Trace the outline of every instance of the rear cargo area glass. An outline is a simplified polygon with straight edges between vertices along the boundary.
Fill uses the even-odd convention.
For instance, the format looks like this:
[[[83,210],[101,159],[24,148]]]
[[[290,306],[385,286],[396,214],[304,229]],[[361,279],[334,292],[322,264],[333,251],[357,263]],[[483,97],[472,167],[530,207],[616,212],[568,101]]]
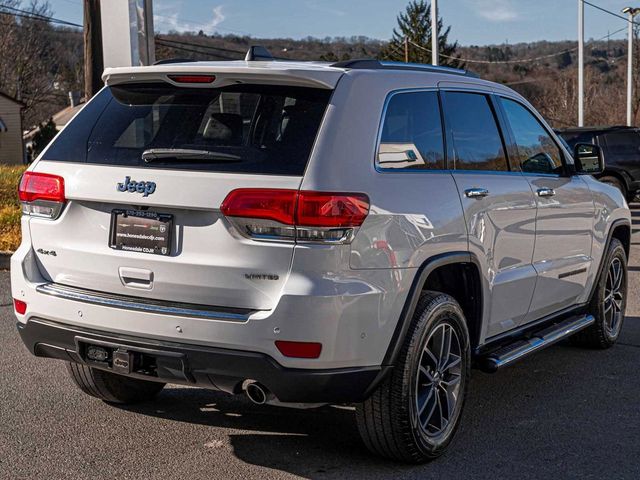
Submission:
[[[79,162],[94,164],[148,168],[196,170],[257,174],[302,175],[307,163],[331,94],[331,90],[285,86],[255,85],[237,85],[220,88],[190,88],[155,84],[134,84],[106,87],[89,103],[59,135],[43,156],[43,160]],[[143,160],[143,152],[154,149],[184,149],[210,152],[215,158],[157,158],[150,162]]]

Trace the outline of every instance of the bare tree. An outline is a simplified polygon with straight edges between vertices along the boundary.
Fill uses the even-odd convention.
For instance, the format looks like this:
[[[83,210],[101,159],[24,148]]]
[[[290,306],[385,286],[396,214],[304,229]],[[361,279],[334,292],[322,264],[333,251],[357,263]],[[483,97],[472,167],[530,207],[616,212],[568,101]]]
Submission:
[[[28,125],[34,120],[32,113],[45,103],[59,104],[55,97],[62,95],[56,91],[51,68],[58,63],[50,43],[53,28],[48,22],[27,17],[49,17],[53,13],[47,0],[31,0],[28,5],[23,5],[21,0],[3,0],[1,5],[24,10],[29,14],[18,16],[0,13],[0,89],[22,101],[26,106],[23,112]]]

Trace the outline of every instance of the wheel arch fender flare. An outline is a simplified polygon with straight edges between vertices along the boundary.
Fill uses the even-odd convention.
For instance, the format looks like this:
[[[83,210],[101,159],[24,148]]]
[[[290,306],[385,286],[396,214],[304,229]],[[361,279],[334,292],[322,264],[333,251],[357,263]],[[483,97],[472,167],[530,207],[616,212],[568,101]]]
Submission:
[[[438,268],[446,265],[459,264],[474,264],[480,273],[480,263],[475,255],[467,251],[458,251],[440,254],[427,259],[419,268],[414,278],[387,350],[382,364],[386,366],[394,366],[405,339],[423,288],[430,274]],[[484,305],[483,288],[480,286],[480,302]],[[482,274],[480,278],[482,282]]]
[[[632,233],[632,226],[629,220],[625,218],[620,218],[612,222],[607,232],[607,237],[605,245],[603,249],[602,257],[600,260],[595,278],[588,297],[590,302],[595,293],[603,271],[607,253],[613,237],[615,230],[620,227],[626,227],[629,231],[629,238]],[[628,257],[630,249],[630,245],[623,245]]]

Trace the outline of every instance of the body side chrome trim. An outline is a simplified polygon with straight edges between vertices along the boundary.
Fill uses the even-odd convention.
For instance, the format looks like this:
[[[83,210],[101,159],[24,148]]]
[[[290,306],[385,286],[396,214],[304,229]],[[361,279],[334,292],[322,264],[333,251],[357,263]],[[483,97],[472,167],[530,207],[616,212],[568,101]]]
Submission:
[[[53,283],[36,286],[37,292],[48,295],[69,300],[115,308],[167,315],[234,321],[247,321],[250,315],[256,311],[250,309],[230,308],[181,303],[176,303],[160,300],[147,299],[122,295],[107,294]]]

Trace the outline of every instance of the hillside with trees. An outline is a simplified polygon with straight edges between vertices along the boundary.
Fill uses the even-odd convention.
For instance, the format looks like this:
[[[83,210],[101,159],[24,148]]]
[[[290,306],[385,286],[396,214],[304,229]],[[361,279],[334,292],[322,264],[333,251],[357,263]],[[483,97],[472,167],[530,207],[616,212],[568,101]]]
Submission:
[[[82,32],[77,29],[57,26],[44,22],[0,12],[0,90],[25,102],[24,121],[25,128],[47,121],[50,116],[68,104],[68,91],[81,92],[83,84],[82,59]],[[156,54],[158,60],[172,58],[219,60],[241,59],[250,45],[264,45],[276,57],[285,59],[335,61],[357,58],[404,60],[404,35],[409,37],[409,60],[427,63],[430,59],[430,33],[428,4],[416,0],[394,20],[389,20],[391,41],[357,37],[287,39],[264,39],[233,35],[207,35],[203,32],[171,32],[156,36]],[[506,84],[526,96],[555,127],[574,125],[577,117],[577,45],[576,41],[509,44],[482,46],[460,46],[455,41],[455,28],[449,29],[445,18],[440,29],[441,63],[452,65],[461,65],[487,79]],[[588,43],[585,50],[586,124],[621,124],[625,121],[626,41],[605,39]],[[28,9],[43,18],[52,14],[48,2],[41,0],[33,0],[27,5],[19,0],[2,0],[1,4]],[[637,94],[634,106],[636,125],[640,119],[640,101]],[[636,41],[636,57],[639,61],[636,71],[640,71],[640,41]],[[640,92],[640,75],[636,75],[636,92]]]

